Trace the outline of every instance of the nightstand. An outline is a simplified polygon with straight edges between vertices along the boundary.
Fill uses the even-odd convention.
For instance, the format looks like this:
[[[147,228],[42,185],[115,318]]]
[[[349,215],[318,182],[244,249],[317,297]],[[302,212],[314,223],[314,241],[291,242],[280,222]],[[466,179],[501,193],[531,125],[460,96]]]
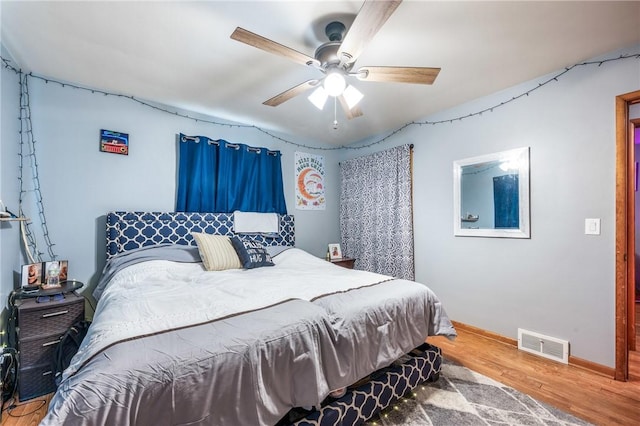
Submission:
[[[345,268],[352,269],[354,268],[355,261],[356,259],[355,258],[343,257],[344,258],[339,258],[330,260],[330,262],[337,265]]]
[[[70,326],[79,321],[84,320],[84,297],[78,295],[73,292],[68,292],[59,300],[54,300],[53,296],[46,296],[51,300],[39,303],[35,297],[15,300],[15,308],[17,312],[16,341],[17,340],[19,362],[18,377],[18,389],[19,399],[23,401],[54,392],[56,388],[52,371],[52,363],[53,353],[60,339]]]

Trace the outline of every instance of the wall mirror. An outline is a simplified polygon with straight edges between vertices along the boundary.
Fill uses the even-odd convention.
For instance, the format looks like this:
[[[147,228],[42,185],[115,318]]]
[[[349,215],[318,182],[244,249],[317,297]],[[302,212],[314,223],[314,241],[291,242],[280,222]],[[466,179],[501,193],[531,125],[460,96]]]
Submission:
[[[529,147],[524,147],[486,155],[454,161],[454,206],[453,210],[454,236],[464,236],[516,238],[530,238],[529,207]]]

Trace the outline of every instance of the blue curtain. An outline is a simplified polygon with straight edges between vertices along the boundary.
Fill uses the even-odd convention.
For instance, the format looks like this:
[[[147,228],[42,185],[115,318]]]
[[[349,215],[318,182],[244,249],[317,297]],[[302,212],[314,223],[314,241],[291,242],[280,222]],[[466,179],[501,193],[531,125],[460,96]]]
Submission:
[[[495,228],[519,228],[519,182],[517,174],[510,174],[506,175],[493,177],[494,191],[494,224]]]
[[[241,144],[234,144],[221,140],[212,140],[203,136],[192,137],[180,134],[179,151],[178,189],[177,194],[176,211],[197,212],[232,212],[236,210],[256,212],[271,212],[286,214],[281,165],[281,153],[277,151],[270,151],[265,148],[256,148]]]

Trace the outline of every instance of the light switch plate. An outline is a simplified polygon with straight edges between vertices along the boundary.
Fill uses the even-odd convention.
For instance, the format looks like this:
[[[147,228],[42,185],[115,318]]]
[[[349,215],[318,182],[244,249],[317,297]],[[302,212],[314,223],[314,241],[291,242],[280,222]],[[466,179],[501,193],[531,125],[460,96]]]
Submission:
[[[600,218],[589,218],[585,219],[585,234],[590,235],[600,235]]]

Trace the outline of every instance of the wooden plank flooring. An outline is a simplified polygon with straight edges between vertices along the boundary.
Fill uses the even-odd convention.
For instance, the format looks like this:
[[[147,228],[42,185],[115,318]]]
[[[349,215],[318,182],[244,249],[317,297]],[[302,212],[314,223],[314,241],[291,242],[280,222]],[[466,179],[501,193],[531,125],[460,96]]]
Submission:
[[[428,342],[440,347],[445,357],[452,359],[471,369],[572,414],[597,425],[607,426],[622,425],[635,426],[640,424],[640,352],[630,352],[630,381],[624,382],[616,381],[609,377],[578,367],[562,364],[520,351],[512,345],[462,330],[458,330],[459,337],[453,342],[443,337],[428,338]]]
[[[37,426],[41,420],[45,415],[48,408],[49,402],[53,394],[50,394],[45,396],[36,398],[22,403],[17,403],[14,409],[7,409],[12,402],[11,399],[4,404],[2,415],[2,426]]]
[[[630,382],[615,381],[611,378],[577,367],[562,364],[519,351],[512,345],[501,342],[464,330],[458,330],[458,337],[454,342],[442,337],[428,338],[429,342],[438,346],[443,350],[444,356],[454,360],[471,369],[494,379],[529,395],[597,425],[607,426],[622,425],[640,425],[640,352],[630,352]],[[9,413],[5,408],[2,414],[2,426],[35,426],[44,417],[51,395],[20,404]]]

